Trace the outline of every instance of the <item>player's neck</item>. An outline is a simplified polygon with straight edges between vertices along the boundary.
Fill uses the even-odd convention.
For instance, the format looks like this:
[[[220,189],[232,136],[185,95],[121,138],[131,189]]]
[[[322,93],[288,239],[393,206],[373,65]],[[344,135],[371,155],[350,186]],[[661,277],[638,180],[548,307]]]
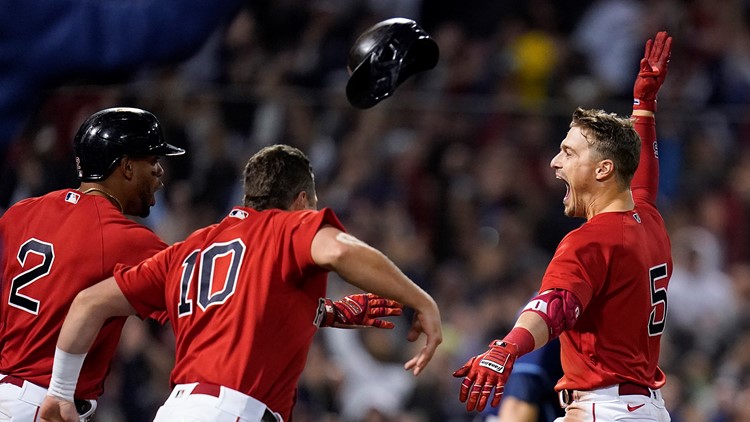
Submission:
[[[599,196],[592,201],[589,207],[587,207],[586,218],[588,220],[601,213],[610,212],[623,212],[633,210],[635,206],[631,191],[629,189],[624,191],[617,191],[610,194],[604,194]]]
[[[119,199],[105,187],[99,184],[91,183],[82,183],[78,190],[79,190],[84,194],[102,196],[106,198],[121,211],[120,212],[124,213],[124,209]]]

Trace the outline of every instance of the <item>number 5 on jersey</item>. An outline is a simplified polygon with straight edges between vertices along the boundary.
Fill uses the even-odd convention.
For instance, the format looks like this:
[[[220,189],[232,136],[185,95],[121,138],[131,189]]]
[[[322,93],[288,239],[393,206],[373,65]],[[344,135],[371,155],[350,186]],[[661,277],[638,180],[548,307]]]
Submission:
[[[651,302],[652,308],[649,320],[649,335],[654,336],[661,335],[664,331],[666,323],[667,309],[667,291],[665,286],[660,286],[667,278],[668,273],[667,268],[667,264],[663,264],[653,267],[649,271],[649,275],[651,294]]]

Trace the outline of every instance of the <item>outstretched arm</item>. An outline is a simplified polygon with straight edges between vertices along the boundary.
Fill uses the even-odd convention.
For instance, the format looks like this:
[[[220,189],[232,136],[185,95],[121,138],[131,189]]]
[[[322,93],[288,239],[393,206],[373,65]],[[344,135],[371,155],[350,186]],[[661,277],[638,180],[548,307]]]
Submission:
[[[658,33],[654,39],[649,39],[646,44],[644,57],[641,59],[639,72],[634,85],[634,102],[632,115],[635,120],[635,129],[641,137],[641,151],[639,165],[631,184],[634,200],[655,203],[658,191],[659,168],[658,159],[658,152],[655,127],[656,98],[658,92],[666,77],[671,51],[672,38],[663,31]]]
[[[319,230],[312,242],[311,253],[314,262],[324,268],[336,272],[347,282],[365,291],[387,298],[395,300],[415,310],[416,314],[408,336],[409,341],[415,341],[422,332],[426,335],[426,343],[419,353],[405,364],[405,369],[413,371],[414,375],[418,375],[431,359],[442,340],[442,331],[439,311],[433,298],[411,280],[390,260],[383,253],[350,235],[330,226],[326,226]]]
[[[493,340],[489,345],[489,350],[482,354],[469,359],[463,366],[453,373],[453,377],[464,377],[459,396],[460,402],[466,402],[467,411],[477,410],[482,411],[489,402],[492,407],[497,407],[502,399],[504,388],[517,358],[542,346],[552,339],[557,337],[564,331],[574,326],[581,312],[581,304],[575,295],[568,291],[559,289],[552,289],[541,293],[531,300],[523,310],[514,327],[502,340]]]
[[[42,405],[40,415],[43,421],[54,421],[77,422],[78,416],[73,403],[73,396],[84,359],[105,321],[111,317],[132,315],[136,313],[121,291],[114,278],[110,278],[79,293],[73,302],[62,327],[58,341],[48,394]]]
[[[461,384],[459,398],[461,402],[465,402],[467,411],[476,410],[482,412],[489,402],[492,407],[496,407],[500,404],[504,391],[504,387],[510,375],[517,358],[540,347],[548,341],[548,326],[542,317],[534,313],[524,312],[520,316],[511,332],[502,340],[494,340],[488,345],[489,349],[485,352],[471,358],[460,368],[453,373],[453,377],[464,378]]]

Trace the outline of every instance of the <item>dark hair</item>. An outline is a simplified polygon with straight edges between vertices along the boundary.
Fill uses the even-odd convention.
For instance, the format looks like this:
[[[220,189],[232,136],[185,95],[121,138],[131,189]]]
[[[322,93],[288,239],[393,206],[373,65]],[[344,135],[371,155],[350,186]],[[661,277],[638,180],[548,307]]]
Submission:
[[[602,110],[577,108],[572,117],[571,127],[577,126],[582,128],[583,134],[595,152],[603,159],[610,159],[614,162],[616,176],[623,186],[629,186],[636,170],[640,159],[641,140],[634,128],[633,120],[612,113],[608,113]]]
[[[298,194],[303,191],[313,198],[315,194],[314,179],[310,162],[304,153],[298,149],[287,145],[282,144],[265,147],[252,156],[248,161],[243,173],[244,181],[244,205],[259,211],[270,209],[288,209]]]

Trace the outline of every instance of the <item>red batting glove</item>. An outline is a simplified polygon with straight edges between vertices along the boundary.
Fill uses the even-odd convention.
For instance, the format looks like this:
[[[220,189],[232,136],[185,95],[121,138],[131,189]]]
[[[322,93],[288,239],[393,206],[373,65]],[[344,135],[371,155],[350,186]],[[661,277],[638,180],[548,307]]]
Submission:
[[[656,111],[656,102],[657,94],[666,77],[671,54],[672,37],[668,36],[666,30],[656,34],[655,40],[649,39],[646,44],[644,57],[640,61],[640,70],[637,76],[634,86],[634,110],[644,110],[654,112]]]
[[[484,410],[491,391],[495,389],[491,403],[491,407],[498,407],[504,391],[504,386],[512,370],[513,365],[519,353],[517,345],[500,340],[493,340],[489,345],[490,349],[482,354],[469,359],[465,365],[453,373],[454,377],[466,377],[462,383],[459,397],[461,402],[467,402],[467,411],[475,410],[480,411]]]
[[[381,297],[371,293],[365,294],[355,294],[347,296],[338,301],[333,301],[327,298],[321,298],[316,323],[319,327],[352,328],[370,327],[391,329],[395,326],[393,322],[382,320],[377,318],[388,316],[397,316],[402,314],[402,305],[397,301]]]

